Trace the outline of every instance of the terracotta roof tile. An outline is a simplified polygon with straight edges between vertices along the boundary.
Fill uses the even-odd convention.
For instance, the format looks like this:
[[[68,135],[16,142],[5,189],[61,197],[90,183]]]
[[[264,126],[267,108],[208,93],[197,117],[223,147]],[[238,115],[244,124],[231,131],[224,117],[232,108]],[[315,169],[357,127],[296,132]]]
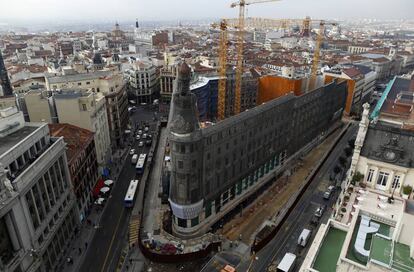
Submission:
[[[77,157],[79,153],[87,147],[94,138],[94,133],[86,129],[81,128],[67,123],[60,123],[58,124],[49,124],[50,134],[55,137],[64,137],[64,140],[67,144],[68,149],[67,150],[67,155],[69,164]]]

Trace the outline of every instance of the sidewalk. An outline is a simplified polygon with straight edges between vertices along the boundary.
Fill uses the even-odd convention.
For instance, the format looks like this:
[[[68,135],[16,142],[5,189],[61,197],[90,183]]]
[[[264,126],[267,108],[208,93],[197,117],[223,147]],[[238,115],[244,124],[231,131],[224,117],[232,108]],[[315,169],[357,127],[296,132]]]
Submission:
[[[92,204],[91,212],[87,217],[80,225],[80,230],[75,234],[75,238],[69,246],[68,251],[65,257],[60,264],[59,271],[66,272],[75,272],[79,271],[81,265],[82,265],[85,254],[89,245],[92,240],[97,229],[101,227],[99,224],[101,217],[104,212],[107,205],[100,207]],[[120,173],[126,157],[127,157],[130,148],[131,147],[127,145],[123,150],[116,150],[113,155],[113,162],[122,162],[121,164],[115,163],[110,167],[111,171],[110,179],[117,180]],[[69,257],[71,259],[71,263],[67,262]],[[108,200],[109,202],[111,197],[110,195]],[[114,186],[116,187],[116,182]]]

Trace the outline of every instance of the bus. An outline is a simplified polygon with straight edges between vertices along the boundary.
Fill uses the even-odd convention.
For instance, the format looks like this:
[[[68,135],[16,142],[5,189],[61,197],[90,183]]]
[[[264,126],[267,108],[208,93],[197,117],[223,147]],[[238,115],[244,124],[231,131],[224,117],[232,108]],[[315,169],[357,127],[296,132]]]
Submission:
[[[136,191],[139,183],[139,180],[131,180],[131,181],[128,188],[127,192],[125,196],[124,203],[125,207],[132,207],[133,205],[134,200]]]
[[[137,164],[136,165],[136,170],[138,174],[142,174],[144,171],[144,167],[146,158],[146,154],[140,154],[138,160]]]

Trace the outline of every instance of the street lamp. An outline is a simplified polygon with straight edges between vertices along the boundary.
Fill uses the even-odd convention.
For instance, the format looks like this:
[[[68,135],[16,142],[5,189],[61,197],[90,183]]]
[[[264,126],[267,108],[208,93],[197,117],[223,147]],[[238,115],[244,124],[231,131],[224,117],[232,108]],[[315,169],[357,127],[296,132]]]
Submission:
[[[388,199],[388,203],[392,204],[394,201],[394,194],[397,187],[399,188],[400,186],[400,184],[398,180],[395,184],[392,185],[394,185],[393,188],[392,194]]]

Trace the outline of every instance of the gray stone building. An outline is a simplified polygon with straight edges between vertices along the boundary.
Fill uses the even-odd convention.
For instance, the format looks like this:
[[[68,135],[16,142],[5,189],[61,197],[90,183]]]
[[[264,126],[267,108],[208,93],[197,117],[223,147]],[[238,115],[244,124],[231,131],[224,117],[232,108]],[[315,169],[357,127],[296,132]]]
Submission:
[[[57,265],[64,255],[68,245],[74,235],[74,230],[78,224],[78,217],[75,205],[75,198],[72,191],[63,138],[50,137],[47,123],[25,123],[22,113],[13,108],[8,108],[0,111],[0,264],[0,271],[11,271],[15,272],[28,271],[33,272],[58,271]]]
[[[172,168],[169,200],[173,215],[173,233],[182,238],[190,238],[200,236],[209,230],[211,226],[245,199],[260,188],[268,180],[276,175],[286,160],[295,156],[301,149],[314,140],[325,135],[336,121],[341,119],[347,93],[346,82],[338,83],[334,82],[301,96],[289,94],[233,116],[206,128],[200,129],[196,112],[196,96],[189,91],[190,75],[190,68],[184,62],[179,69],[176,90],[173,95],[171,116],[169,125],[170,131],[171,160]]]

